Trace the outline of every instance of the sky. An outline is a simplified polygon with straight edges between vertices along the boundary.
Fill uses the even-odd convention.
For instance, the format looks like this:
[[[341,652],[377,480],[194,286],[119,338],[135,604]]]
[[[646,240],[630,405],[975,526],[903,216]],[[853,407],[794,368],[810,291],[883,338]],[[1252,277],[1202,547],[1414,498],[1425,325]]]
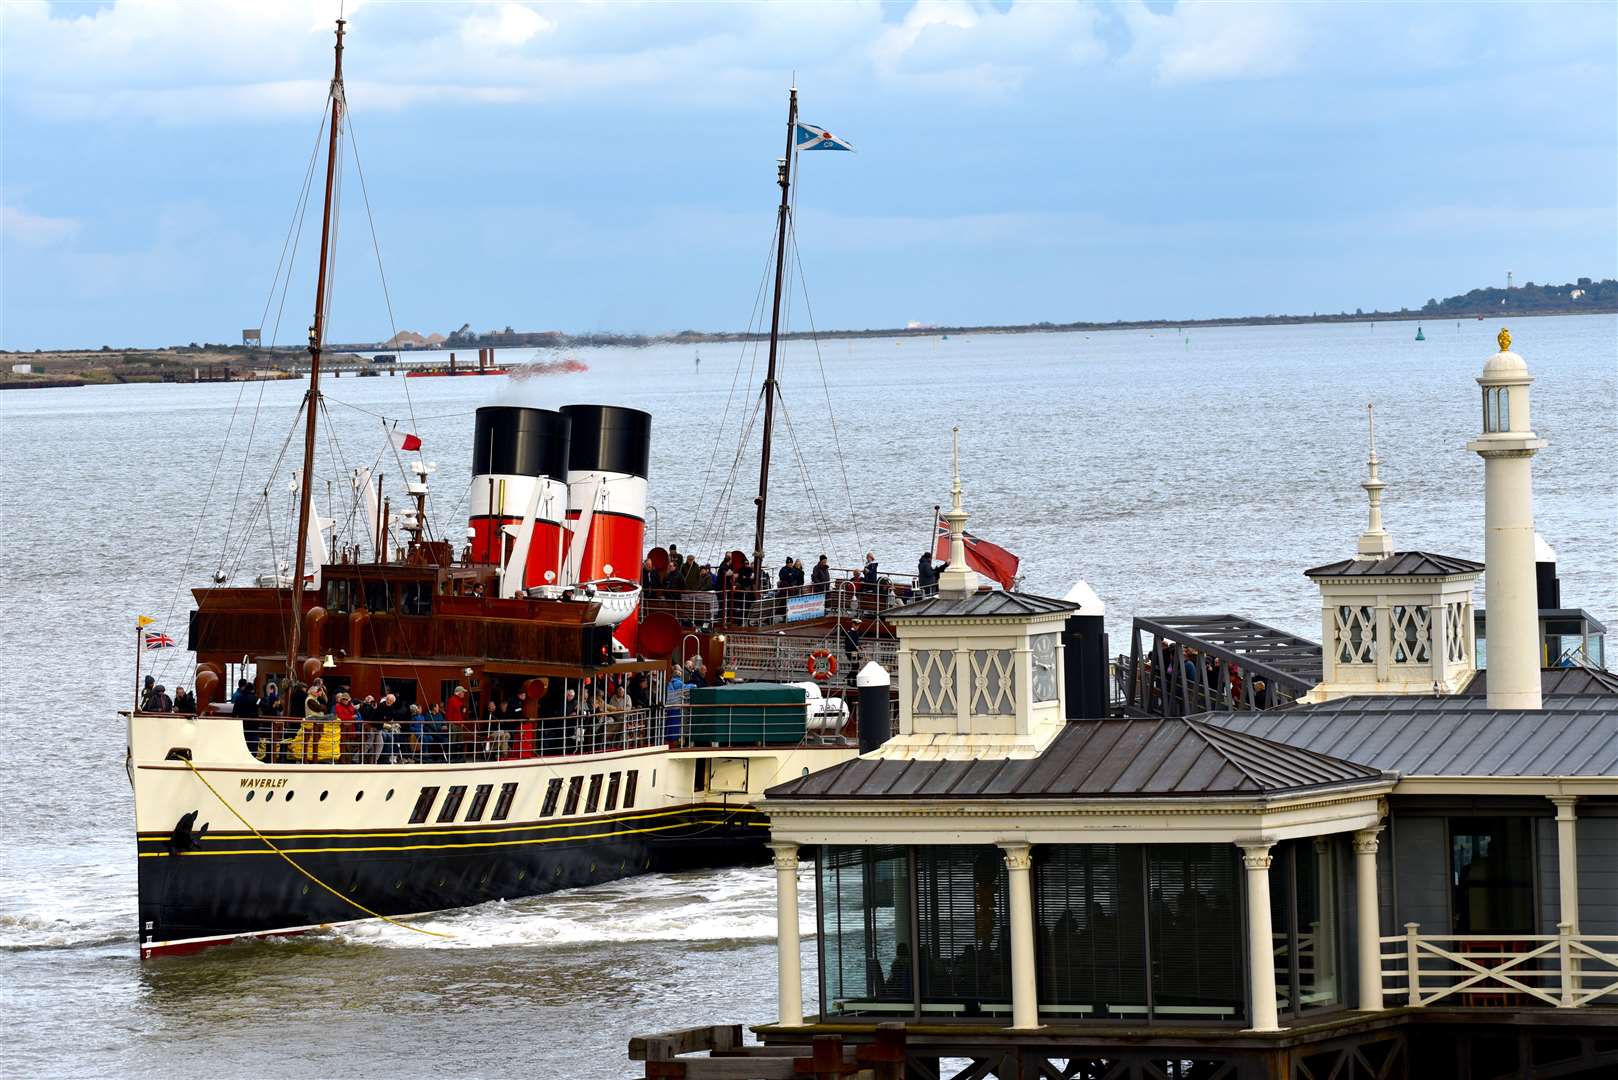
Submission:
[[[1618,4],[992,3],[390,3],[347,0],[346,87],[351,112],[329,341],[379,341],[395,328],[444,333],[460,327],[636,332],[741,329],[751,322],[771,239],[788,87],[796,79],[804,118],[849,139],[858,152],[807,154],[800,163],[795,225],[803,274],[791,315],[797,329],[987,324],[1399,309],[1483,285],[1618,275]],[[0,347],[19,349],[238,341],[245,326],[292,345],[304,338],[312,302],[318,203],[305,216],[285,301],[273,286],[323,115],[338,1],[41,3],[0,4]]]

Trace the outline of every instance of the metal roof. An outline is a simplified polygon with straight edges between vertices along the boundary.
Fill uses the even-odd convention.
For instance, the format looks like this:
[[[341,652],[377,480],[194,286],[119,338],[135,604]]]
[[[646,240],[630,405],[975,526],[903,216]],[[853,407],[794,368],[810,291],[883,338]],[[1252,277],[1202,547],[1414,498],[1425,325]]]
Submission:
[[[1245,670],[1290,684],[1301,692],[1320,682],[1322,675],[1322,652],[1319,644],[1245,617],[1232,614],[1137,617],[1134,621],[1135,629],[1187,644],[1225,660],[1235,662]]]
[[[1183,718],[1084,720],[1069,722],[1043,752],[1034,758],[951,760],[856,759],[768,789],[768,798],[949,800],[1019,798],[1267,796],[1377,780],[1381,770]]]
[[[1383,577],[1406,576],[1443,576],[1483,572],[1484,564],[1467,559],[1419,551],[1396,552],[1387,558],[1375,561],[1348,559],[1303,571],[1310,577]]]
[[[1541,710],[1490,710],[1485,698],[1470,696],[1428,697],[1397,696],[1345,698],[1314,705],[1300,705],[1260,712],[1209,713],[1197,720],[1406,776],[1618,776],[1618,695],[1551,697]]]
[[[1542,697],[1595,696],[1618,694],[1618,675],[1603,670],[1576,666],[1569,668],[1545,668],[1541,670]],[[1479,697],[1487,694],[1487,669],[1478,672],[1462,693],[1468,696]]]
[[[1020,592],[995,589],[982,589],[967,595],[940,594],[892,609],[883,616],[889,620],[940,618],[1019,616],[1073,612],[1081,608],[1077,603]]]

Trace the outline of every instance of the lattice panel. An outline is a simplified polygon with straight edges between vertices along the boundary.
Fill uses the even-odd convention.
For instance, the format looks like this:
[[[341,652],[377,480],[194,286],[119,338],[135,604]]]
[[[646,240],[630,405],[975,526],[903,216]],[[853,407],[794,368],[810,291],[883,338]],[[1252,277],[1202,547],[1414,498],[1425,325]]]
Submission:
[[[914,689],[912,712],[916,714],[954,716],[957,712],[955,688],[956,672],[956,653],[952,650],[938,650],[924,649],[911,652]]]
[[[1339,605],[1336,615],[1336,635],[1339,664],[1370,664],[1375,662],[1376,627],[1375,610],[1369,606]]]
[[[971,654],[971,675],[972,681],[971,712],[975,715],[1014,715],[1016,711],[1016,684],[1013,651],[1009,649],[973,650]]]
[[[1400,664],[1420,664],[1429,663],[1431,659],[1431,640],[1430,609],[1423,605],[1394,605],[1390,612],[1390,624],[1393,647],[1393,662]]]
[[[1463,603],[1455,602],[1445,606],[1446,633],[1446,653],[1448,661],[1452,663],[1460,663],[1466,661],[1465,607]]]

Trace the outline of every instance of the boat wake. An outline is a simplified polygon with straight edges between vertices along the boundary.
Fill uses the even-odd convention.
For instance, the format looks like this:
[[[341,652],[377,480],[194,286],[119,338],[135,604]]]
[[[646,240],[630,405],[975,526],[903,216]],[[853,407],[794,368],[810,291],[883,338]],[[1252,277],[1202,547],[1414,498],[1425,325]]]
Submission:
[[[430,937],[400,926],[370,920],[331,931],[333,939],[396,948],[563,947],[594,944],[669,941],[692,942],[729,942],[773,939],[776,933],[774,870],[766,867],[644,875],[613,883],[511,901],[497,902],[411,921],[414,926],[452,936]],[[815,932],[813,905],[803,905],[800,930],[807,937]],[[812,884],[800,885],[800,895],[813,896]]]
[[[137,916],[130,873],[124,868],[93,864],[55,866],[41,876],[25,880],[8,874],[0,878],[0,896],[4,897],[0,911],[0,951],[66,949],[135,942]]]

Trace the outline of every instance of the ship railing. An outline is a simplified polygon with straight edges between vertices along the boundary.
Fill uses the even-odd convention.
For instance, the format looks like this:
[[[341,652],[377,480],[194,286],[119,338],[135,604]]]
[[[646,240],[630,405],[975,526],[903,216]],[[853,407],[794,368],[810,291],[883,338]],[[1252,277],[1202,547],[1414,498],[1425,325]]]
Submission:
[[[854,570],[835,569],[830,583],[749,590],[723,590],[717,591],[646,588],[640,609],[642,618],[658,611],[672,615],[685,626],[704,627],[719,625],[740,626],[767,626],[825,618],[856,620],[877,618],[890,610],[926,597],[928,590],[917,587],[915,575],[884,574],[875,585],[866,583]]]
[[[1380,938],[1384,1002],[1423,1007],[1443,1002],[1450,1006],[1518,1008],[1529,1006],[1576,1008],[1593,1004],[1618,1005],[1618,935],[1577,934],[1569,923],[1560,924],[1555,935],[1507,934],[1423,934],[1418,923],[1406,923],[1404,934]]]
[[[851,650],[846,636],[838,633],[819,638],[797,637],[774,633],[733,633],[725,638],[725,667],[744,680],[806,681],[812,678],[811,658],[815,653],[828,652],[836,661],[836,672],[818,680],[826,688],[852,689],[859,669],[873,660],[885,669],[893,679],[898,677],[898,643],[896,639],[868,637],[859,641],[857,648]],[[816,668],[827,669],[823,661],[816,661]]]
[[[842,743],[845,714],[808,705],[691,705],[683,693],[675,693],[666,705],[561,716],[415,724],[407,721],[373,730],[322,717],[305,719],[274,717],[242,718],[243,737],[252,756],[267,763],[321,765],[461,764],[563,757],[648,748],[749,747]]]

